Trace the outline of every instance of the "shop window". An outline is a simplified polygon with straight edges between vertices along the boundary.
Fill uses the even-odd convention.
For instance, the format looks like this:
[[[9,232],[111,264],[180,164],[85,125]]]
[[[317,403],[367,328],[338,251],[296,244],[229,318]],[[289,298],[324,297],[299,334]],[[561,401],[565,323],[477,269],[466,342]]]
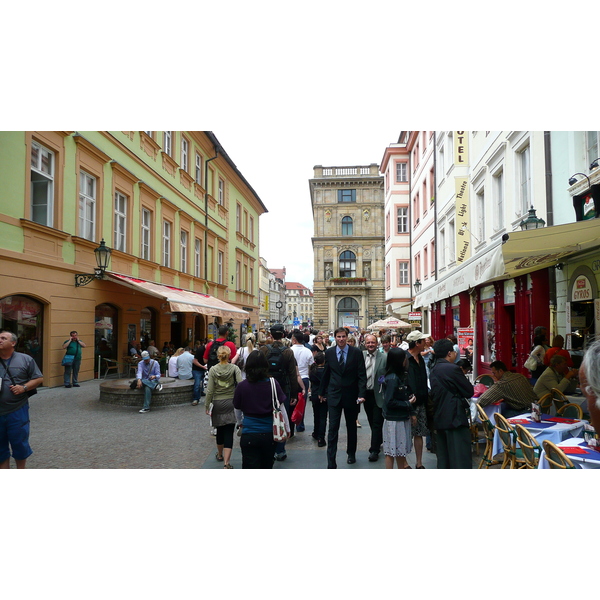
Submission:
[[[16,351],[27,354],[33,358],[40,369],[42,369],[43,353],[42,327],[43,323],[43,304],[29,297],[20,295],[14,295],[0,299],[0,330],[5,330],[17,335]]]
[[[482,362],[490,363],[496,360],[495,321],[495,301],[487,301],[482,303],[483,333],[484,331],[485,338],[482,345],[484,358]]]

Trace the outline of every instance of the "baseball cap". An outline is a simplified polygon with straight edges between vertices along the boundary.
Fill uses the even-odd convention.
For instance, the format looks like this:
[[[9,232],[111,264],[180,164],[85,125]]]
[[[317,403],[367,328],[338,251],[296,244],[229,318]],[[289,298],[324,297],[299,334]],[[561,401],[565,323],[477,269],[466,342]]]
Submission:
[[[145,360],[150,358],[150,356],[148,352],[147,351],[143,351],[141,354],[142,360]]]
[[[270,329],[271,332],[279,331],[284,332],[284,328],[282,324],[273,324]]]
[[[428,335],[423,333],[419,331],[412,331],[412,332],[408,334],[406,338],[408,342],[418,341],[426,338],[429,337]]]

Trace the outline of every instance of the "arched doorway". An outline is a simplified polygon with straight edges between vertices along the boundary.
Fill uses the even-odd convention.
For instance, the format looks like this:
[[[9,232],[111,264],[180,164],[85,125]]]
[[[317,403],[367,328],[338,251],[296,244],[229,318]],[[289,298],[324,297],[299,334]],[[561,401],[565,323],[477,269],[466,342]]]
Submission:
[[[148,347],[150,340],[154,340],[157,345],[160,341],[156,339],[156,311],[149,307],[145,307],[140,312],[140,342],[143,350]]]
[[[43,341],[42,337],[43,325],[43,304],[27,296],[21,295],[12,295],[0,299],[0,328],[15,334],[18,338],[15,350],[32,356],[40,369],[42,369],[43,355]]]
[[[101,304],[96,306],[95,311],[95,368],[98,364],[98,357],[113,359],[117,359],[119,355],[118,348],[118,309],[110,304]]]
[[[346,297],[339,301],[337,308],[337,327],[352,326],[359,327],[359,304],[354,298]]]
[[[198,340],[202,341],[207,337],[205,317],[202,315],[196,315],[194,321],[194,335],[195,337],[194,342]]]

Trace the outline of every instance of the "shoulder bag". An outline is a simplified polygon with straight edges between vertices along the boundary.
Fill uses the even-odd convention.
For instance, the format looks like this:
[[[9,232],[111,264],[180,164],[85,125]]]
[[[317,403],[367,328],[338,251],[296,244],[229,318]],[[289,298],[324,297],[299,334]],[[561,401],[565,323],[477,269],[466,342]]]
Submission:
[[[278,401],[275,381],[273,378],[269,378],[271,386],[272,401],[273,407],[273,440],[276,442],[283,442],[287,440],[288,436],[285,419],[282,410],[285,410]]]
[[[14,380],[14,379],[7,366],[3,359],[0,358],[0,361],[3,366],[5,370],[5,375],[8,375],[13,386],[17,385]],[[37,394],[37,389],[33,389],[25,392],[28,398],[36,394]]]

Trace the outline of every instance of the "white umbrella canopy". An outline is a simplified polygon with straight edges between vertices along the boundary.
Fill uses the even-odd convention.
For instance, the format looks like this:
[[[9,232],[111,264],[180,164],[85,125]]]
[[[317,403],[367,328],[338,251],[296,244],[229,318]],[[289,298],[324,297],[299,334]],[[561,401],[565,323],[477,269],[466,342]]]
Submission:
[[[368,329],[377,329],[386,328],[391,329],[401,327],[411,327],[410,324],[394,317],[388,317],[387,319],[383,319],[376,322],[368,326]]]

